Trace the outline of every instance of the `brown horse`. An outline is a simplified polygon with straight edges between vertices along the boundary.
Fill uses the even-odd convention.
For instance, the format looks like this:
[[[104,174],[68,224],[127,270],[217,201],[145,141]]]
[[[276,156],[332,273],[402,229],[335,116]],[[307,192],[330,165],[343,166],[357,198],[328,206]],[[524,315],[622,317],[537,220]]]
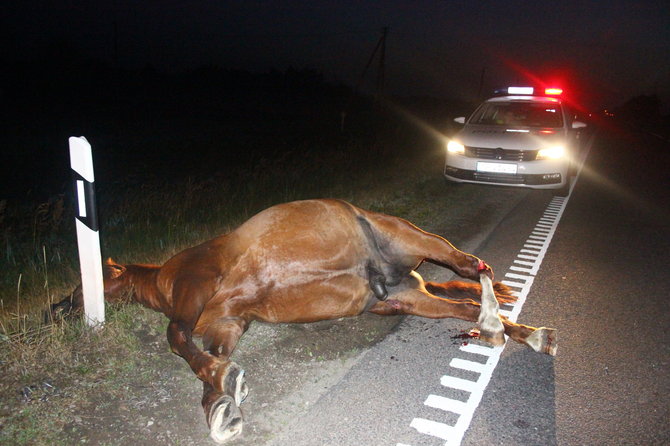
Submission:
[[[533,350],[554,355],[556,349],[555,330],[516,324],[498,315],[498,301],[508,302],[514,299],[503,284],[492,284],[493,273],[490,267],[475,256],[461,252],[442,237],[424,231],[403,219],[360,209],[346,202],[335,200],[309,200],[278,205],[261,212],[232,232],[181,252],[162,265],[120,265],[108,260],[104,267],[105,297],[108,301],[132,300],[165,314],[169,319],[167,337],[173,352],[184,358],[204,385],[202,404],[212,437],[217,443],[229,440],[242,432],[242,418],[239,406],[248,393],[243,370],[228,358],[252,321],[303,323],[358,315],[366,311],[382,315],[409,314],[432,318],[456,318],[479,323],[482,339],[498,345],[504,342],[503,332],[516,341],[529,345]],[[462,282],[426,283],[415,270],[424,260],[446,266],[464,278],[481,281],[482,285]],[[71,297],[53,306],[52,310],[80,308],[84,303],[79,288]],[[193,335],[203,338],[203,351],[193,341]]]

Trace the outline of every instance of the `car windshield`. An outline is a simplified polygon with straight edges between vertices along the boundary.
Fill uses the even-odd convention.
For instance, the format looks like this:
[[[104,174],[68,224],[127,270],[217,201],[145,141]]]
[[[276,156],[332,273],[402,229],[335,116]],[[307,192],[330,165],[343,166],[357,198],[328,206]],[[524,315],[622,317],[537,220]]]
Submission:
[[[562,126],[562,119],[560,105],[555,103],[507,102],[489,102],[482,105],[475,113],[468,123],[474,124],[514,126],[541,127],[552,127],[554,128]]]

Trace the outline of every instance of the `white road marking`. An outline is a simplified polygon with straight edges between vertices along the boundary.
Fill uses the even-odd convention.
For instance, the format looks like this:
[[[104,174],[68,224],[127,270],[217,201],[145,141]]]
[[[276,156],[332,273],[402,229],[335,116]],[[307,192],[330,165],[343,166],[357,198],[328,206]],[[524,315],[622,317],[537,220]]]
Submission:
[[[485,356],[489,356],[494,355],[495,347],[491,347],[482,345],[474,344],[469,343],[460,347],[460,350],[469,353],[477,354]]]
[[[511,315],[512,314],[511,311],[507,310],[501,310],[503,309],[499,310],[499,314],[509,318]]]
[[[502,281],[500,281],[504,284],[511,287],[523,288],[524,284],[523,284],[516,282],[504,280]]]
[[[429,395],[424,404],[427,406],[451,412],[458,414],[462,414],[466,411],[468,406],[466,402],[440,396],[434,395]]]
[[[475,391],[477,388],[477,382],[451,376],[446,375],[441,377],[440,382],[443,386],[455,389],[460,390],[471,392]]]
[[[409,426],[419,431],[418,432],[445,440],[447,440],[454,435],[455,428],[446,424],[421,418],[414,418]]]
[[[450,363],[450,367],[458,368],[464,370],[476,372],[481,373],[484,369],[484,364],[478,362],[456,358],[454,358]]]
[[[511,270],[515,271],[528,273],[532,273],[532,269],[528,268],[524,268],[516,266],[511,266],[510,269]]]
[[[531,278],[530,276],[512,273],[506,273],[505,276],[513,279],[518,279],[526,281],[530,280]],[[529,263],[531,262],[526,262]]]

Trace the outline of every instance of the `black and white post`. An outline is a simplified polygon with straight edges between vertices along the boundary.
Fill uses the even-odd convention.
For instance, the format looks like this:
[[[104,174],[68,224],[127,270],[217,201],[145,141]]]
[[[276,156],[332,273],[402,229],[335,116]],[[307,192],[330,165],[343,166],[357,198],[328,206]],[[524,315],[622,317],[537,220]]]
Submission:
[[[94,175],[91,146],[85,137],[69,137],[70,159],[74,182],[77,213],[75,218],[84,302],[85,318],[89,325],[94,326],[104,323],[105,314],[104,309],[104,291],[97,211],[95,198]]]

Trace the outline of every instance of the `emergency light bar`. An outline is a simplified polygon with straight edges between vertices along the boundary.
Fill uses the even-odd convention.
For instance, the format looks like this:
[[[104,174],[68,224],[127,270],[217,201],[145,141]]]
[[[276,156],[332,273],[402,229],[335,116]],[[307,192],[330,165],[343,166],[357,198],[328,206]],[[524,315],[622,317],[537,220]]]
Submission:
[[[494,89],[494,95],[526,95],[549,96],[560,96],[564,91],[560,88],[556,87],[538,88],[522,86],[509,86],[511,87],[500,88]]]
[[[532,95],[534,92],[534,88],[532,87],[508,87],[507,89],[507,93],[510,94],[528,95]]]

